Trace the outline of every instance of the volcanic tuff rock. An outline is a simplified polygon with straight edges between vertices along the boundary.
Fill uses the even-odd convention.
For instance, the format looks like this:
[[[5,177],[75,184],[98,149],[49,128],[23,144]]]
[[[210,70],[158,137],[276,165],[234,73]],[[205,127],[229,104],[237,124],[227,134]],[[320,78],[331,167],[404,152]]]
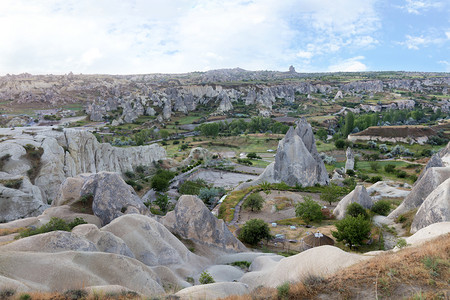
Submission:
[[[415,216],[411,226],[411,233],[415,232],[434,223],[450,221],[450,177],[443,182],[434,190],[428,195],[419,208]]]
[[[450,167],[450,142],[449,142],[446,147],[433,155],[428,162],[416,182],[420,181],[423,176],[428,169],[434,167]]]
[[[189,195],[184,195],[179,198],[174,210],[170,212],[163,218],[162,222],[171,232],[184,239],[188,239],[195,243],[227,252],[241,252],[247,250],[245,246],[230,232],[228,228],[222,220],[215,217],[198,197]]]
[[[396,218],[400,215],[409,211],[413,209],[419,208],[423,202],[433,190],[437,188],[441,183],[450,178],[450,167],[432,167],[425,171],[421,179],[416,182],[408,196],[406,196],[402,203],[392,212],[387,216],[392,219]]]
[[[345,172],[347,172],[347,170],[354,170],[355,160],[355,156],[351,148],[349,147],[348,146],[346,153],[346,158],[347,158],[345,166]]]
[[[266,181],[269,182],[284,182],[292,186],[298,184],[305,186],[312,186],[316,184],[328,184],[329,180],[325,166],[317,151],[314,136],[310,125],[305,118],[301,118],[297,123],[297,128],[291,127],[288,131],[283,139],[279,142],[276,156],[274,162],[267,166],[265,170],[254,182],[249,184],[252,185]],[[243,183],[242,187],[249,185]]]
[[[363,208],[370,209],[373,205],[373,201],[367,192],[367,191],[363,185],[357,185],[354,190],[347,195],[341,200],[333,211],[333,213],[336,217],[336,219],[340,220],[344,218],[346,213],[347,207],[352,203],[356,203],[360,204]]]
[[[86,178],[81,190],[81,195],[92,195],[93,197],[92,209],[94,214],[102,220],[102,225],[106,225],[116,218],[125,214],[135,213],[140,214],[145,214],[149,213],[147,208],[142,201],[137,195],[132,187],[127,184],[118,173],[108,172],[98,172],[100,173],[93,174]]]
[[[5,191],[1,197],[0,220],[8,221],[28,216],[37,215],[48,207],[47,202],[50,202],[56,198],[60,184],[68,177],[73,177],[82,173],[94,173],[102,171],[109,171],[121,173],[132,170],[137,165],[153,166],[154,162],[166,158],[165,150],[156,144],[145,146],[122,148],[113,147],[109,144],[100,144],[90,132],[72,129],[65,129],[61,131],[53,130],[49,127],[28,127],[24,128],[6,129],[0,127],[0,135],[2,139],[0,145],[0,157],[5,158],[2,162],[2,168],[0,174],[0,179],[9,181],[22,178],[22,183],[18,189],[11,189],[4,186],[5,181],[0,182],[0,188]],[[30,159],[29,149],[35,147],[35,153],[42,151],[42,156],[35,155]],[[28,173],[35,173],[34,185],[30,182]]]

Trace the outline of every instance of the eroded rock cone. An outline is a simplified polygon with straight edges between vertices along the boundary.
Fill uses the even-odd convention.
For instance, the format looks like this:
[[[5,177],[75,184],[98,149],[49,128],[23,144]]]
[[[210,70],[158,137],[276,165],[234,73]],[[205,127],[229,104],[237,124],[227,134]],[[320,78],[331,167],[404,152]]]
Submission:
[[[194,243],[227,252],[238,252],[247,251],[246,247],[231,233],[223,221],[215,217],[198,197],[189,195],[184,195],[179,198],[174,211],[170,212],[163,218],[162,223],[174,234],[184,239],[190,240]]]
[[[414,233],[423,228],[435,223],[442,222],[450,221],[450,177],[429,194],[423,202],[416,214],[412,223],[411,228],[411,233]]]
[[[352,203],[356,203],[360,204],[363,208],[370,209],[373,205],[373,201],[367,192],[364,186],[360,185],[361,186],[356,186],[354,190],[344,197],[338,204],[332,213],[336,216],[336,219],[340,220],[344,218],[346,213],[347,207]]]
[[[310,125],[305,118],[301,118],[297,123],[297,127],[295,129],[291,127],[284,137],[279,143],[274,163],[268,166],[261,176],[256,180],[259,182],[267,181],[268,182],[284,182],[292,186],[299,184],[303,186],[312,186],[316,184],[324,185],[329,183],[328,173],[322,160],[318,154],[312,129]]]

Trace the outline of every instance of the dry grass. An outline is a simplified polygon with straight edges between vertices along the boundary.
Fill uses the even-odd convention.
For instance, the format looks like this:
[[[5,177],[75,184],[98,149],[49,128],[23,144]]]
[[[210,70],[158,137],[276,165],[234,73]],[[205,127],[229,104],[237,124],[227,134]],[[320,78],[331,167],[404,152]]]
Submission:
[[[225,222],[229,222],[233,220],[234,216],[234,208],[247,194],[252,192],[254,188],[255,187],[250,187],[248,188],[243,190],[239,190],[231,192],[222,203],[219,209],[219,218],[223,219]]]
[[[291,284],[288,299],[309,299],[313,298],[346,299],[412,299],[448,299],[450,292],[450,233],[419,247],[407,248],[396,253],[388,252],[350,267],[326,279],[322,282],[299,283]],[[277,290],[265,288],[260,290],[255,290],[250,295],[228,297],[227,300],[254,299],[278,299]]]
[[[111,293],[96,292],[89,294],[86,296],[77,297],[76,294],[66,292],[61,293],[57,292],[39,292],[19,293],[15,293],[12,296],[8,297],[2,294],[2,292],[0,289],[0,299],[5,300],[27,299],[34,300],[69,300],[73,299],[94,300],[137,300],[152,299],[154,298],[143,297],[136,294],[132,292],[117,292]],[[25,296],[29,294],[29,297]]]
[[[24,228],[7,228],[1,229],[0,227],[0,236],[4,236],[12,234],[21,232],[22,231],[26,229]]]

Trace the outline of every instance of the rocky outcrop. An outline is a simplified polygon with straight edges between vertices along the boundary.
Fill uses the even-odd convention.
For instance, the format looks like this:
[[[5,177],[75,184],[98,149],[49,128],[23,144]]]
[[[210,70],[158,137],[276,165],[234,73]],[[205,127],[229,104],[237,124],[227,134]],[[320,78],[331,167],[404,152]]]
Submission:
[[[347,207],[352,203],[356,203],[360,204],[363,208],[370,209],[373,205],[373,201],[367,192],[367,191],[363,185],[357,185],[354,190],[347,195],[341,200],[333,211],[333,213],[336,217],[336,219],[340,220],[344,218],[346,213]]]
[[[419,208],[431,192],[438,187],[441,183],[450,178],[450,167],[434,167],[428,169],[423,175],[421,179],[416,182],[408,196],[406,196],[402,203],[392,212],[391,212],[388,217],[395,220],[398,216],[411,210]]]
[[[226,298],[233,295],[242,295],[249,294],[250,290],[247,285],[242,283],[236,282],[219,282],[210,284],[200,285],[194,286],[183,289],[175,294],[176,299],[184,300],[199,299],[207,299],[209,300]]]
[[[127,184],[118,173],[108,172],[101,172],[87,176],[81,189],[81,195],[92,195],[93,199],[92,208],[93,213],[102,220],[102,225],[106,225],[116,218],[123,215],[132,213],[137,214],[145,214],[149,213],[148,210],[141,200],[136,194],[133,188]]]
[[[0,197],[0,220],[8,221],[29,216],[37,215],[47,208],[49,203],[56,199],[60,184],[68,177],[74,177],[82,173],[93,173],[104,171],[123,173],[131,170],[138,165],[153,166],[154,162],[165,158],[166,154],[163,148],[155,144],[146,146],[119,148],[106,144],[99,143],[91,132],[71,129],[65,129],[61,131],[53,130],[48,127],[27,127],[26,129],[18,128],[13,130],[0,128],[0,136],[3,136],[3,140],[0,144],[0,157],[4,157],[0,174],[0,188],[4,191]],[[21,185],[16,189],[9,188],[3,184],[17,179],[22,181]],[[41,154],[31,156],[30,151]],[[29,178],[29,174],[34,174],[32,182]]]
[[[411,233],[415,233],[415,232],[432,224],[440,222],[446,222],[450,221],[450,177],[443,182],[435,189],[428,195],[419,208],[415,216],[411,226]]]
[[[344,168],[345,173],[349,170],[354,170],[355,160],[355,156],[351,148],[349,146],[346,151],[346,157],[345,170]]]
[[[250,185],[266,181],[271,183],[276,182],[284,182],[292,186],[298,184],[304,186],[312,186],[316,184],[328,184],[329,180],[325,166],[317,151],[314,137],[311,126],[307,122],[304,117],[298,121],[295,130],[292,126],[288,131],[283,139],[279,142],[276,156],[275,157],[275,162],[270,164],[260,176],[253,182]]]
[[[179,199],[175,207],[174,211],[170,212],[163,218],[162,222],[171,232],[180,237],[200,245],[226,252],[241,252],[247,250],[245,246],[231,233],[225,224],[222,219],[217,219],[208,209],[202,201],[197,196],[183,195]]]
[[[427,163],[425,167],[422,171],[417,181],[416,182],[420,181],[423,176],[425,173],[429,168],[438,167],[450,167],[450,141],[445,148],[438,152],[433,155]]]

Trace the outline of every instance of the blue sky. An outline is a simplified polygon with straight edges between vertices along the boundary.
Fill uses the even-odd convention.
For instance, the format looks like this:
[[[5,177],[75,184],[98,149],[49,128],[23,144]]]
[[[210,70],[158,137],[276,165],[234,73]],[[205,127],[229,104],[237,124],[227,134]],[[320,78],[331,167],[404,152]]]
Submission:
[[[176,73],[238,67],[250,70],[286,70],[293,64],[298,72],[373,71],[393,70],[450,72],[450,2],[446,0],[223,0],[58,0],[1,0],[0,5],[0,25],[2,29],[0,51],[0,75],[28,72],[34,74],[64,74],[69,72],[89,74],[97,73],[118,74],[159,73]]]

